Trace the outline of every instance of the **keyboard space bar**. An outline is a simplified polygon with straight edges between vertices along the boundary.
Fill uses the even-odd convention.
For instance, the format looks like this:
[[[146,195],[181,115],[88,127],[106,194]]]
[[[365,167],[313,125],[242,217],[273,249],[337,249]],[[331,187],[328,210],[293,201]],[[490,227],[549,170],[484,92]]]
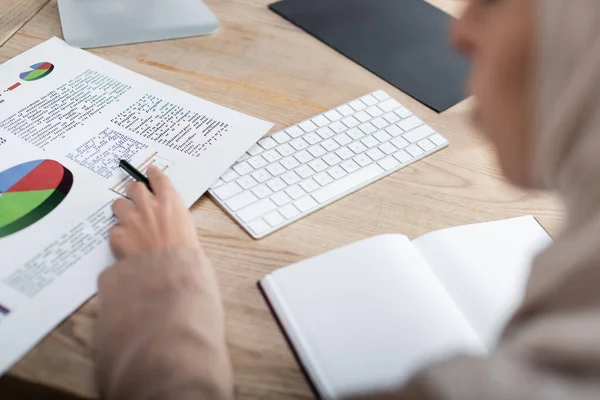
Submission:
[[[386,171],[377,164],[372,164],[356,172],[348,175],[312,193],[313,198],[319,203],[324,203],[353,189],[357,189],[362,185],[371,180],[383,174]]]

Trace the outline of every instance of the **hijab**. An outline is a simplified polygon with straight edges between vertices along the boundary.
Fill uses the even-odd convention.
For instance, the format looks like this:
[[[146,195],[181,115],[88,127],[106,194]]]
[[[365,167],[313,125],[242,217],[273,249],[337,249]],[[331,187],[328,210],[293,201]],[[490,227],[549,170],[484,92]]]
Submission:
[[[536,109],[533,146],[533,181],[537,187],[558,192],[566,208],[566,223],[563,231],[550,247],[536,258],[523,305],[512,324],[525,320],[533,314],[600,306],[600,254],[600,2],[596,0],[534,0],[537,18],[537,52],[534,56],[537,80],[534,100]]]

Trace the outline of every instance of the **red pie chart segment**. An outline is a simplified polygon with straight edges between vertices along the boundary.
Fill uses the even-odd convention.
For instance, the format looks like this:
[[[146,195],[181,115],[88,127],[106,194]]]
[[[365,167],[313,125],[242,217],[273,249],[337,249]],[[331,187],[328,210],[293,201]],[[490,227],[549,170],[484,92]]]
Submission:
[[[65,169],[60,163],[52,160],[44,160],[40,165],[23,177],[6,191],[7,193],[54,189],[58,188],[63,178]]]

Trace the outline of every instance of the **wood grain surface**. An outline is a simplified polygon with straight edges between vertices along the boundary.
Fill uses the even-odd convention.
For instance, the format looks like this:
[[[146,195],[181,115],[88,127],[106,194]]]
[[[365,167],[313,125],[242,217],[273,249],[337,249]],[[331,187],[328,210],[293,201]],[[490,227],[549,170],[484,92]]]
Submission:
[[[50,1],[48,0],[0,0],[0,47],[9,39],[35,15]]]
[[[276,123],[277,130],[377,89],[384,89],[450,139],[450,147],[362,190],[260,241],[254,241],[205,195],[191,210],[202,241],[218,272],[227,313],[228,339],[235,368],[237,394],[239,399],[312,399],[313,394],[256,286],[258,280],[275,269],[354,241],[381,233],[404,233],[412,237],[445,227],[532,214],[552,233],[557,233],[562,219],[562,211],[557,201],[549,196],[515,190],[504,183],[490,147],[471,128],[468,117],[473,101],[468,100],[442,114],[435,113],[268,10],[269,0],[206,0],[223,24],[215,36],[97,49],[93,53],[144,75],[206,99]],[[93,377],[93,340],[96,302],[92,299],[31,351],[10,371],[10,375],[92,398],[96,396]],[[28,23],[0,49],[0,63],[54,36],[61,36],[57,2],[52,0]],[[458,13],[462,2],[453,0],[430,0],[449,13]],[[0,9],[0,29],[5,26],[6,8]],[[21,3],[40,4],[46,1],[27,0]]]

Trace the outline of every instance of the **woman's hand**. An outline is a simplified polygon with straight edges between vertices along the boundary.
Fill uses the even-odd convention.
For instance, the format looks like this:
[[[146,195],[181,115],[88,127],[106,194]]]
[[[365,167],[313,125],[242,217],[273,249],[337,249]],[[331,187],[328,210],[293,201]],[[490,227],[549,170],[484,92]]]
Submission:
[[[139,182],[130,184],[127,189],[128,197],[132,200],[119,199],[113,203],[113,211],[120,221],[110,232],[110,244],[116,257],[120,260],[142,254],[179,247],[200,248],[197,234],[186,206],[168,178],[156,166],[149,166],[148,171],[148,176],[153,193],[149,191],[145,185]]]

